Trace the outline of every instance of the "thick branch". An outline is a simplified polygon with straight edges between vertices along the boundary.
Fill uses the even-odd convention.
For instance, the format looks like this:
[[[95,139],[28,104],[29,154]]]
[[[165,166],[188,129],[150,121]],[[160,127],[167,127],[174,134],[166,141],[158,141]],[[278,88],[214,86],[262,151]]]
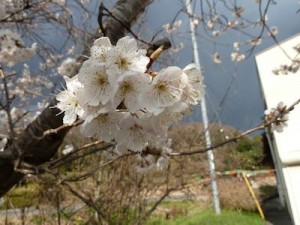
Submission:
[[[113,16],[108,17],[104,24],[105,28],[105,32],[108,37],[110,37],[111,43],[114,44],[122,37],[125,36],[131,26],[135,21],[137,19],[137,15],[138,15],[143,12],[147,5],[148,5],[154,0],[119,0],[115,7],[110,11]]]

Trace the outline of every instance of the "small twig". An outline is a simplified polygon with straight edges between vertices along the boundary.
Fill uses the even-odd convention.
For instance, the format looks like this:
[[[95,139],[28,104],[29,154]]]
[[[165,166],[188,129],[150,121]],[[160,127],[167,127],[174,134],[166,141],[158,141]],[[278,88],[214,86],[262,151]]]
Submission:
[[[81,181],[89,177],[93,174],[98,170],[119,160],[122,158],[133,155],[132,153],[128,153],[130,154],[122,155],[120,156],[107,162],[101,164],[90,170],[90,171],[76,177],[74,177],[64,178],[63,181],[70,182],[74,182]]]
[[[163,51],[169,49],[171,47],[171,43],[169,39],[168,38],[164,38],[155,42],[148,47],[147,51],[147,55],[150,59],[149,64],[148,62],[147,69],[148,69],[152,66],[153,62],[158,58]]]
[[[9,22],[9,19],[13,17],[18,14],[22,13],[22,12],[31,8],[32,7],[29,3],[29,1],[28,0],[24,6],[22,6],[24,7],[16,11],[9,14],[9,15],[4,18],[0,20],[0,22]],[[16,21],[12,20],[10,20],[14,22]],[[18,21],[22,21],[24,20],[20,20]]]
[[[79,190],[74,190],[66,181],[62,180],[59,174],[52,171],[48,169],[45,169],[45,171],[52,175],[56,178],[58,184],[59,184],[63,187],[64,187],[75,196],[83,202],[88,206],[94,209],[98,214],[101,218],[102,219],[107,222],[107,216],[101,211],[100,210],[97,206],[95,202],[93,202],[91,198],[87,198],[82,195],[77,191]]]
[[[285,112],[283,112],[279,114],[272,119],[270,121],[266,122],[265,121],[259,125],[253,128],[248,130],[237,136],[229,139],[225,141],[207,148],[205,148],[193,151],[181,152],[173,152],[166,154],[169,156],[184,156],[191,155],[208,152],[208,151],[213,150],[224,145],[232,142],[236,142],[239,139],[245,136],[258,130],[264,129],[265,128],[269,126],[273,123],[279,119],[283,116],[282,113],[286,113],[292,111],[296,105],[300,103],[300,99],[299,99],[296,101],[291,105],[287,108],[286,108]]]
[[[83,123],[83,121],[79,120],[78,122],[77,120],[74,124],[70,125],[63,124],[63,125],[57,128],[53,129],[51,129],[44,131],[43,135],[41,137],[37,137],[40,139],[44,138],[46,136],[53,134],[55,134],[64,129],[68,127],[76,127]]]
[[[75,190],[67,183],[63,181],[62,180],[61,185],[64,187],[75,196],[85,203],[88,207],[89,206],[94,209],[101,218],[102,219],[106,222],[108,222],[106,218],[108,217],[101,211],[100,210],[97,206],[90,198],[86,198],[82,195],[76,190]]]
[[[146,218],[150,216],[153,212],[166,197],[168,197],[171,192],[176,190],[176,188],[169,188],[171,189],[167,189],[163,196],[161,196],[161,198],[156,202],[155,203],[147,212],[145,218],[146,216]]]
[[[103,151],[115,145],[112,143],[108,143],[99,148],[92,149],[88,151],[86,151],[80,154],[77,154],[81,151],[87,148],[98,145],[98,144],[102,143],[101,141],[97,141],[92,143],[87,144],[80,148],[74,151],[70,152],[70,153],[55,160],[54,160],[47,165],[47,167],[52,168],[50,169],[56,168],[61,165],[71,161],[73,161],[75,160],[100,151]]]
[[[91,149],[82,153],[76,155],[76,154],[85,149],[98,144],[102,142],[100,141],[96,141],[96,142],[88,144],[79,149],[68,154],[64,156],[54,160],[48,163],[43,165],[37,166],[24,162],[23,159],[22,155],[17,155],[10,151],[6,151],[0,152],[0,159],[7,160],[15,160],[14,164],[14,169],[15,171],[23,174],[27,174],[38,175],[47,172],[53,174],[55,173],[50,171],[62,165],[75,160],[85,157],[85,156],[93,154],[97,152],[103,151],[113,146],[114,145],[110,143],[103,146],[99,148],[93,149]],[[115,160],[112,160],[100,165],[95,169],[90,172],[90,173],[93,171],[110,164],[114,162]],[[88,175],[86,174],[78,177],[79,180],[82,179]],[[126,155],[123,155],[117,158],[116,160],[120,158],[131,155],[129,154]],[[68,181],[75,181],[71,179],[69,179],[71,180],[65,179]]]
[[[102,1],[99,7],[98,18],[97,17],[98,21],[99,27],[104,37],[105,35],[106,37],[106,30],[104,28],[102,19],[103,17],[103,15],[104,5]]]
[[[22,115],[18,116],[18,117],[13,123],[13,125],[15,125],[23,118],[30,112],[28,111],[24,112]]]
[[[234,142],[243,137],[255,131],[260,130],[264,128],[265,128],[265,124],[263,123],[258,126],[247,131],[235,137],[229,139],[225,141],[215,145],[213,145],[210,147],[197,150],[193,151],[181,152],[173,152],[166,154],[169,156],[182,156],[191,155],[208,152],[208,151],[213,150],[217,148],[232,142]]]

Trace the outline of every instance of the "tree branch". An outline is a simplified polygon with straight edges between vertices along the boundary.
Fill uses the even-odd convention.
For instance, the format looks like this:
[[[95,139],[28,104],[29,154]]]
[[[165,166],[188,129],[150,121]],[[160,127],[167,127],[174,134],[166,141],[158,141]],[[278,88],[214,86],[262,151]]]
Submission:
[[[184,156],[197,154],[204,153],[208,151],[212,150],[232,142],[234,142],[243,137],[258,130],[260,130],[270,126],[283,116],[283,115],[288,113],[294,109],[294,107],[300,103],[300,99],[298,99],[292,104],[288,107],[284,107],[284,110],[270,120],[269,121],[265,121],[259,125],[242,133],[241,134],[227,140],[218,144],[212,146],[208,148],[204,148],[197,150],[193,151],[179,152],[173,152],[166,154],[169,156]]]

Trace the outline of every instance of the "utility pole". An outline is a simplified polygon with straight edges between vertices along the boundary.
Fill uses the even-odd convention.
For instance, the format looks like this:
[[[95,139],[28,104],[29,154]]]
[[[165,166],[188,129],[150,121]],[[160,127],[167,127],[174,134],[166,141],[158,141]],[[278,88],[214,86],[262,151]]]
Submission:
[[[211,182],[212,191],[213,203],[214,210],[216,214],[220,214],[221,213],[219,196],[218,191],[218,189],[216,179],[215,167],[214,160],[214,156],[212,150],[207,151],[207,152],[209,167]],[[193,0],[186,0],[186,9],[189,16],[190,22],[191,35],[193,46],[194,59],[195,63],[199,68],[201,70],[200,58],[199,57],[198,47],[196,35],[195,25],[192,17],[193,13],[191,2]],[[205,134],[205,137],[206,147],[209,148],[212,146],[211,142],[210,133],[208,129],[208,120],[206,104],[205,97],[200,101],[203,122]]]

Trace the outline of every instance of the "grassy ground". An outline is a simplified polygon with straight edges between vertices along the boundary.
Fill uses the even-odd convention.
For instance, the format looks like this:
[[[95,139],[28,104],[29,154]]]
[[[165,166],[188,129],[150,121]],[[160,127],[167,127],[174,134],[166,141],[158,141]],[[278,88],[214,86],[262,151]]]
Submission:
[[[222,215],[216,215],[211,211],[204,211],[200,213],[195,213],[191,215],[176,217],[167,221],[165,218],[152,217],[147,223],[147,225],[260,225],[264,224],[260,218],[258,214],[254,213],[243,212],[227,211],[222,211]]]

